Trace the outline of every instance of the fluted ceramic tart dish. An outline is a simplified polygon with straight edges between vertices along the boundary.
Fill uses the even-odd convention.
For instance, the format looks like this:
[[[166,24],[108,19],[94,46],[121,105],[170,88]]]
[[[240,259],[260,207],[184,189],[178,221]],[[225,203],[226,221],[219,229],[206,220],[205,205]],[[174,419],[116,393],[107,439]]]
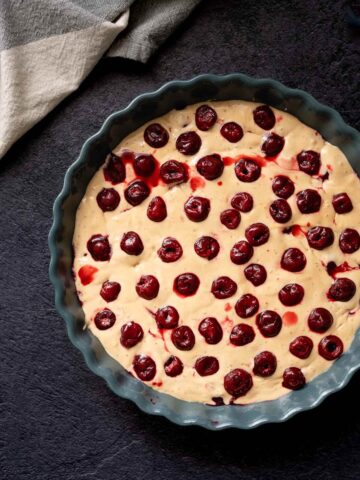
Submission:
[[[99,132],[85,143],[77,161],[67,171],[63,189],[54,206],[54,222],[49,239],[51,254],[50,276],[56,290],[56,306],[65,319],[70,339],[83,353],[89,368],[104,378],[115,393],[135,401],[145,412],[163,415],[180,425],[197,424],[214,430],[227,427],[250,428],[268,422],[281,422],[299,411],[317,406],[328,394],[343,387],[359,365],[360,230],[359,133],[344,124],[340,116],[302,91],[289,89],[271,80],[257,80],[238,74],[220,77],[205,75],[189,81],[168,83],[157,91],[137,97],[125,110],[110,115]]]

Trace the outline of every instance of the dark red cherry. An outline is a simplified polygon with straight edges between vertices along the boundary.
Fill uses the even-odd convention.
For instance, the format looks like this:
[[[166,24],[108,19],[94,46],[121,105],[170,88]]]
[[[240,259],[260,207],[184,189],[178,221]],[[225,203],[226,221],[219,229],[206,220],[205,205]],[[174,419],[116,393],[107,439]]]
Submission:
[[[147,217],[152,221],[156,222],[160,222],[164,220],[167,216],[167,209],[166,204],[162,197],[158,196],[155,196],[150,202],[147,209]]]
[[[178,327],[173,330],[171,335],[171,339],[176,348],[183,351],[187,351],[191,350],[194,346],[195,342],[195,337],[193,332],[191,328],[187,326],[183,325]]]
[[[313,347],[313,342],[309,337],[305,336],[298,336],[291,342],[289,346],[289,350],[292,354],[298,358],[303,359],[305,359],[309,357],[312,351]]]
[[[120,243],[120,247],[123,251],[129,255],[133,255],[137,256],[141,254],[143,252],[144,248],[143,243],[140,237],[136,232],[131,231],[124,233],[124,234]]]
[[[223,334],[222,328],[216,318],[212,317],[205,317],[200,323],[198,328],[199,332],[204,338],[207,343],[212,345],[218,343],[222,340]]]
[[[210,202],[207,198],[196,196],[192,196],[184,203],[184,210],[188,219],[195,222],[199,222],[204,221],[208,217],[210,210]]]
[[[106,163],[104,169],[104,174],[105,180],[110,181],[113,185],[120,183],[124,181],[126,177],[126,172],[125,165],[122,159],[115,154],[111,153],[109,158]]]
[[[112,188],[103,188],[98,194],[96,198],[97,200],[98,205],[102,211],[106,212],[115,210],[119,204],[120,202],[120,196],[118,192],[114,189]]]
[[[151,176],[154,171],[156,166],[156,162],[154,157],[152,155],[148,154],[140,154],[135,157],[133,164],[134,170],[137,176],[147,177]]]
[[[132,205],[132,206],[136,206],[140,204],[149,196],[150,192],[148,185],[144,182],[140,180],[132,181],[124,191],[124,195],[128,203]]]
[[[307,240],[310,247],[318,250],[322,250],[332,245],[334,241],[334,234],[331,228],[319,226],[316,226],[309,229],[306,234]]]
[[[229,229],[235,229],[239,226],[240,222],[241,219],[240,214],[237,210],[233,209],[227,209],[223,211],[222,211],[220,215],[220,220],[223,225]]]
[[[237,398],[246,395],[253,385],[252,376],[246,371],[240,368],[236,368],[231,371],[225,375],[224,380],[224,388],[228,394],[230,394],[233,398]]]
[[[240,211],[241,212],[246,213],[251,211],[253,207],[253,198],[249,193],[245,192],[239,192],[232,197],[231,202],[231,206],[235,209]]]
[[[206,131],[208,130],[216,123],[217,117],[216,111],[211,107],[208,105],[200,105],[202,106],[198,107],[195,113],[195,122],[198,129],[202,131]]]
[[[258,314],[256,318],[256,324],[259,330],[264,337],[273,337],[278,335],[282,327],[282,320],[280,316],[276,312],[269,310],[265,310]]]
[[[297,390],[301,388],[305,385],[306,381],[304,376],[302,372],[299,368],[295,367],[290,367],[286,369],[285,370],[283,374],[283,379],[282,386],[285,388],[293,390]]]
[[[304,294],[304,288],[300,285],[295,283],[291,283],[286,285],[280,290],[278,295],[279,299],[283,305],[288,306],[294,306],[298,304],[303,300]]]
[[[245,234],[246,238],[250,244],[250,245],[255,246],[260,246],[264,244],[268,241],[270,234],[269,228],[265,225],[262,223],[255,223],[251,225],[245,230]]]
[[[191,131],[180,134],[176,141],[176,147],[179,152],[185,155],[192,155],[196,154],[199,150],[201,146],[201,138],[195,131]]]
[[[105,309],[99,312],[95,315],[94,322],[96,326],[99,330],[106,330],[112,327],[116,320],[116,316],[110,309],[106,308]]]
[[[309,315],[308,320],[308,325],[311,331],[318,333],[324,333],[332,326],[333,322],[333,317],[331,313],[327,309],[319,307],[312,310]]]
[[[144,355],[135,355],[133,362],[133,367],[136,374],[140,380],[145,381],[151,381],[155,377],[156,373],[156,365],[154,361],[150,356]]]
[[[261,168],[256,162],[251,159],[247,158],[241,158],[235,165],[235,173],[237,177],[240,181],[248,183],[256,181],[260,177],[261,173]]]
[[[235,310],[238,316],[244,319],[249,318],[257,313],[259,308],[259,304],[258,300],[254,295],[250,294],[244,294],[237,302],[235,306]]]
[[[269,211],[273,219],[278,223],[285,223],[289,221],[291,219],[292,215],[292,211],[290,206],[286,200],[282,199],[278,199],[273,202],[272,203],[269,208]]]
[[[194,245],[194,249],[197,255],[208,260],[211,260],[217,256],[220,250],[220,246],[218,242],[215,238],[208,236],[203,236],[196,240]]]
[[[283,254],[281,260],[281,267],[285,270],[292,272],[300,272],[305,268],[306,264],[306,258],[304,254],[297,248],[288,248]]]
[[[91,236],[87,243],[87,248],[93,259],[97,261],[108,261],[111,256],[111,248],[107,237],[100,234],[96,234]]]
[[[331,286],[328,293],[328,296],[335,301],[339,301],[344,302],[349,301],[355,294],[356,290],[356,286],[354,282],[350,279],[346,278],[337,278]]]
[[[302,151],[297,155],[297,159],[298,165],[300,170],[309,175],[315,175],[319,173],[320,168],[321,164],[320,159],[320,153],[310,150],[306,151]]]
[[[274,354],[268,351],[263,351],[255,356],[254,361],[253,373],[258,376],[263,377],[268,377],[274,374],[276,370],[277,366],[277,360]]]
[[[249,264],[244,270],[244,274],[247,280],[251,282],[256,287],[261,285],[266,281],[267,275],[266,269],[262,265],[256,264]]]
[[[214,296],[219,299],[224,299],[228,298],[232,296],[236,293],[237,289],[237,284],[233,280],[226,276],[222,276],[215,279],[212,283],[211,291]]]
[[[108,281],[104,282],[100,291],[100,294],[103,299],[108,302],[112,302],[112,301],[116,300],[121,290],[121,285],[117,282]]]
[[[262,144],[261,148],[266,157],[273,157],[279,154],[282,150],[285,142],[283,137],[280,136],[275,133],[269,133],[271,134],[267,135],[263,143]]]
[[[250,343],[254,340],[255,336],[255,334],[254,330],[251,326],[247,324],[242,323],[234,326],[230,334],[230,343],[236,346],[242,346],[246,345]]]
[[[167,131],[163,126],[158,123],[153,123],[146,128],[144,132],[144,139],[147,144],[154,148],[159,148],[163,147],[167,144],[169,139],[169,135]]]
[[[287,199],[293,194],[295,190],[295,186],[293,181],[288,177],[283,175],[279,175],[274,178],[274,179],[272,183],[272,189],[275,195],[283,199]]]
[[[195,294],[199,288],[200,282],[199,278],[195,274],[189,273],[185,273],[179,275],[175,278],[173,287],[176,292],[183,296],[191,296]]]
[[[308,214],[317,212],[320,210],[321,202],[321,197],[317,191],[312,189],[306,189],[296,194],[296,201],[300,212],[304,214]]]
[[[247,241],[243,240],[240,241],[236,243],[235,243],[230,252],[230,257],[232,262],[237,265],[241,265],[246,263],[252,258],[253,254],[253,248]]]
[[[135,288],[138,295],[142,298],[147,300],[151,300],[157,297],[159,290],[160,286],[158,281],[156,277],[152,275],[142,275],[138,281]]]
[[[196,166],[198,173],[208,180],[212,180],[216,179],[222,175],[224,167],[224,164],[221,158],[221,156],[215,153],[216,154],[211,154],[203,157],[198,160]]]
[[[121,326],[120,335],[120,341],[121,345],[128,349],[136,345],[143,339],[144,334],[142,326],[135,322],[131,321]]]
[[[166,237],[163,241],[161,246],[157,253],[163,262],[168,263],[174,262],[178,260],[182,256],[183,252],[182,248],[179,242],[174,238],[170,237]]]
[[[166,375],[170,377],[175,377],[179,375],[183,372],[183,364],[179,358],[175,356],[171,355],[166,361],[164,364],[164,370]]]
[[[164,306],[166,307],[159,308],[155,314],[155,318],[157,325],[159,329],[172,329],[177,327],[179,320],[179,316],[178,312],[175,307],[169,306]]]
[[[344,349],[342,340],[338,337],[334,335],[328,335],[322,339],[319,343],[318,348],[318,353],[325,359],[330,361],[339,358],[342,354]]]
[[[184,183],[188,181],[188,175],[187,170],[183,163],[175,160],[168,160],[161,165],[159,174],[161,179],[163,180],[165,184],[177,184]]]
[[[241,126],[235,122],[226,122],[221,128],[220,132],[223,137],[231,143],[236,143],[240,141],[244,135],[243,130]]]
[[[353,210],[353,205],[351,200],[347,193],[343,192],[344,193],[340,193],[333,196],[332,203],[334,209],[336,213],[341,214],[349,213],[349,212]]]
[[[219,369],[219,362],[216,357],[210,356],[204,356],[197,359],[194,367],[197,373],[201,376],[207,376],[215,374]]]
[[[353,253],[359,249],[360,247],[360,237],[359,233],[355,230],[353,229],[347,228],[340,234],[339,241],[339,246],[343,253],[347,253],[349,254]]]
[[[276,121],[275,116],[272,110],[269,106],[265,105],[263,105],[256,107],[253,111],[253,118],[255,123],[261,128],[265,130],[271,130],[274,126]]]

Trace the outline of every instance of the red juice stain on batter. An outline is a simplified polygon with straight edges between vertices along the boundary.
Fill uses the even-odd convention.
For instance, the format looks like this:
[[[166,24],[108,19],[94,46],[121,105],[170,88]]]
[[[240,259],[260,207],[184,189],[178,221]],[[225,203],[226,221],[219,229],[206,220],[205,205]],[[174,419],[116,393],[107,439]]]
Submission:
[[[307,233],[297,224],[285,228],[281,231],[286,234],[290,234],[290,232],[293,236],[297,237],[303,234],[304,235]],[[307,225],[310,226],[310,224]]]
[[[91,283],[94,279],[94,277],[95,273],[99,270],[97,268],[92,266],[93,265],[85,265],[79,269],[78,274],[79,277],[82,284],[83,285],[87,285]]]
[[[285,312],[282,318],[285,325],[289,326],[290,325],[294,325],[297,323],[298,319],[297,314],[294,312],[293,312],[287,311],[289,312]]]
[[[326,165],[327,168],[330,172],[333,171],[333,167],[329,164]]]
[[[223,184],[223,182],[222,181],[218,181],[217,184],[218,186],[222,186]]]
[[[226,303],[224,309],[226,311],[230,311],[232,308],[230,304],[231,303]]]
[[[336,279],[336,275],[339,273],[349,272],[350,271],[359,270],[360,266],[355,267],[351,267],[347,262],[343,262],[343,263],[337,266],[334,262],[329,262],[326,266],[327,273],[334,279]]]
[[[161,381],[157,381],[159,382],[152,382],[152,385],[157,387],[161,387],[163,384],[163,382]]]
[[[201,177],[192,177],[190,181],[190,186],[193,192],[199,188],[204,188],[205,184],[205,182],[203,178]]]
[[[276,121],[279,122],[281,122],[283,120],[283,116],[279,115],[280,116],[276,117]]]
[[[221,321],[221,322],[223,326],[229,325],[230,328],[232,328],[234,322],[227,316]]]

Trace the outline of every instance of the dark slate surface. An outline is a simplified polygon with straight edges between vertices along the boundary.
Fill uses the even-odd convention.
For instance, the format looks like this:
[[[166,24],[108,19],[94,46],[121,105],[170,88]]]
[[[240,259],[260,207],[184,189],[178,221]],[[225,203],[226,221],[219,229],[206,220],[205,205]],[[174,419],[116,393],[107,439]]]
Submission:
[[[180,479],[274,479],[289,478],[360,479],[360,374],[356,375],[345,390],[331,397],[314,411],[302,414],[285,424],[263,427],[251,432],[229,431],[210,433],[198,428],[179,428],[162,419],[145,415],[129,402],[118,398],[108,390],[103,381],[87,369],[80,353],[69,343],[62,320],[53,307],[53,291],[48,279],[48,261],[47,234],[50,227],[52,203],[61,188],[65,171],[78,154],[83,141],[96,131],[111,112],[125,106],[135,96],[174,78],[187,78],[206,72],[223,73],[239,71],[259,77],[273,77],[288,85],[305,89],[321,101],[335,107],[353,127],[360,128],[360,109],[359,70],[360,32],[350,28],[344,21],[344,3],[326,1],[247,0],[222,2],[213,0],[204,2],[147,66],[112,59],[102,61],[81,88],[14,146],[0,166],[0,252],[1,258],[0,347],[0,478],[33,480],[72,479],[92,480],[173,478]]]

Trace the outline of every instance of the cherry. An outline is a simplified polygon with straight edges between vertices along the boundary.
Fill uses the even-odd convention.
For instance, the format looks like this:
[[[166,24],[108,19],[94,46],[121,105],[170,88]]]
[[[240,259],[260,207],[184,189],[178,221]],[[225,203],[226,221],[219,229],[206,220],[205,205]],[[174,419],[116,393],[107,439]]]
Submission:
[[[251,159],[247,158],[241,158],[235,165],[235,173],[237,177],[240,181],[248,183],[256,181],[260,177],[261,173],[261,168],[256,162]]]
[[[175,356],[171,355],[166,361],[164,364],[164,370],[167,376],[171,377],[175,377],[179,375],[183,372],[183,364],[179,358]]]
[[[309,175],[315,175],[319,173],[321,163],[320,160],[320,153],[310,150],[301,152],[297,155],[297,159],[298,165],[300,170]]]
[[[154,148],[159,148],[163,147],[167,144],[169,139],[169,135],[166,129],[158,123],[153,123],[146,128],[144,132],[144,139],[147,144]]]
[[[347,253],[349,254],[353,253],[359,249],[360,247],[360,237],[359,233],[355,230],[353,229],[347,228],[340,234],[339,241],[339,246],[343,253]]]
[[[258,300],[254,295],[250,294],[244,294],[237,302],[235,306],[235,310],[238,316],[244,319],[249,318],[257,313],[259,308],[259,304]]]
[[[196,240],[194,245],[194,249],[197,255],[208,260],[211,260],[217,256],[220,250],[220,246],[218,242],[215,238],[208,236],[203,236]]]
[[[192,155],[196,154],[199,150],[201,146],[201,138],[195,131],[191,131],[180,134],[176,141],[176,147],[179,152],[185,155]]]
[[[140,204],[149,196],[150,192],[148,185],[144,182],[140,180],[132,181],[124,191],[125,199],[126,197],[127,202],[133,206],[136,206]]]
[[[121,332],[120,341],[121,345],[127,348],[131,348],[139,343],[143,338],[144,334],[142,326],[135,322],[131,321],[121,326],[120,334]]]
[[[188,174],[184,163],[180,162],[176,160],[168,160],[161,165],[159,174],[161,178],[165,184],[177,184],[184,183],[188,181]]]
[[[246,345],[250,343],[254,340],[255,336],[255,333],[253,328],[249,325],[242,323],[234,326],[230,334],[230,343],[236,346],[242,346]]]
[[[159,291],[160,285],[156,277],[152,275],[142,275],[138,281],[135,288],[138,295],[142,298],[147,300],[151,300],[157,297]]]
[[[241,219],[240,214],[237,210],[233,209],[227,209],[223,211],[222,211],[220,215],[220,220],[223,225],[229,229],[235,229],[239,226],[240,222]]]
[[[266,157],[273,157],[279,154],[282,150],[285,142],[283,137],[280,136],[275,133],[269,133],[271,134],[267,135],[261,147],[262,150]]]
[[[102,211],[106,212],[108,211],[112,211],[116,209],[120,202],[120,196],[118,192],[114,189],[112,188],[103,188],[98,194],[96,198],[97,200],[98,205]]]
[[[350,300],[355,294],[356,290],[356,286],[354,282],[350,279],[346,278],[337,278],[331,286],[329,290],[328,295],[332,300],[338,301],[345,302]]]
[[[201,158],[197,161],[196,166],[198,173],[208,180],[213,180],[218,178],[222,175],[224,168],[224,164],[222,160],[220,155],[214,153]]]
[[[193,332],[191,328],[187,326],[183,325],[178,327],[173,330],[171,335],[171,339],[176,348],[183,351],[187,351],[191,350],[194,346],[195,342],[195,337]]]
[[[145,381],[151,381],[155,377],[156,373],[156,365],[154,361],[150,356],[144,355],[135,355],[133,362],[133,367],[136,374],[140,380]]]
[[[246,213],[251,211],[253,207],[253,198],[249,193],[245,192],[239,192],[232,197],[231,202],[231,206],[235,209],[240,211],[241,212]]]
[[[230,257],[232,262],[237,265],[241,265],[246,263],[252,258],[253,254],[253,248],[247,241],[243,240],[240,241],[236,243],[235,243],[230,252]]]
[[[244,270],[244,274],[247,280],[251,282],[254,286],[260,286],[266,281],[267,275],[266,269],[261,265],[259,264],[249,264]]]
[[[298,336],[290,343],[289,347],[289,351],[295,356],[301,359],[305,359],[309,357],[312,351],[313,347],[313,342],[309,337],[305,336]]]
[[[300,212],[304,214],[308,214],[317,212],[320,210],[321,202],[321,197],[317,191],[312,189],[306,189],[296,194],[296,201]]]
[[[156,222],[160,222],[164,220],[167,216],[167,209],[166,204],[162,197],[158,196],[155,196],[150,202],[147,209],[147,217],[152,221]]]
[[[302,286],[295,283],[291,283],[286,285],[280,290],[278,295],[279,299],[283,305],[288,306],[294,306],[298,304],[303,300],[304,294],[304,289]]]
[[[192,196],[184,203],[184,210],[189,220],[196,222],[200,222],[205,220],[208,217],[210,209],[210,202],[207,198],[196,196]]]
[[[263,105],[256,107],[253,111],[253,118],[255,123],[261,128],[265,130],[271,130],[274,126],[276,121],[275,116],[272,110],[269,106],[265,105]]]
[[[195,122],[198,129],[202,131],[206,131],[210,129],[216,122],[217,118],[217,114],[215,110],[211,107],[208,105],[200,105],[202,106],[198,107],[195,113]]]
[[[225,375],[224,380],[224,388],[228,394],[235,398],[246,395],[253,385],[252,376],[246,371],[240,368],[236,368],[231,371]]]
[[[309,315],[308,320],[308,325],[311,331],[318,333],[324,333],[330,328],[333,323],[333,317],[331,313],[327,309],[319,307],[312,310]]]
[[[263,351],[255,356],[254,361],[253,373],[258,376],[263,377],[268,377],[274,374],[276,370],[277,366],[277,360],[274,354],[268,351]]]
[[[315,226],[308,230],[306,234],[307,240],[310,247],[318,250],[322,250],[332,245],[334,241],[334,234],[331,228],[319,226]]]
[[[278,223],[285,223],[289,221],[291,219],[292,215],[292,211],[290,206],[286,200],[282,199],[277,199],[270,205],[269,210],[270,213],[273,219]]]
[[[170,263],[176,261],[182,256],[183,252],[182,248],[179,242],[174,238],[170,237],[166,237],[163,241],[161,246],[157,252],[162,261],[166,263]]]
[[[124,163],[122,159],[115,154],[111,153],[109,158],[106,163],[104,169],[104,176],[106,180],[110,181],[113,185],[120,183],[124,181],[126,177],[126,171]]]
[[[103,299],[108,302],[112,302],[112,301],[116,300],[121,290],[121,285],[117,282],[108,281],[104,282],[100,291],[100,294]]]
[[[283,199],[287,199],[293,194],[295,190],[295,186],[293,181],[288,177],[283,175],[279,175],[274,178],[274,179],[272,183],[272,189],[275,195]]]
[[[180,295],[187,296],[191,296],[195,294],[198,289],[200,284],[200,280],[195,274],[189,273],[185,273],[179,275],[175,278],[173,287],[175,291],[177,291]]]
[[[160,329],[172,329],[178,327],[179,318],[179,314],[175,307],[170,306],[166,306],[158,309],[155,314],[155,319],[159,330]]]
[[[116,320],[116,316],[110,309],[106,308],[105,309],[99,312],[95,315],[94,322],[96,326],[99,330],[106,330],[112,327]]]
[[[231,143],[235,143],[239,142],[242,138],[244,134],[243,130],[241,126],[235,122],[227,122],[221,127],[220,132],[223,137]]]
[[[156,162],[154,157],[150,154],[140,154],[135,157],[133,164],[134,170],[137,176],[148,177],[152,175],[154,171],[156,166]]]
[[[194,367],[197,372],[200,376],[207,376],[215,374],[219,369],[219,362],[216,357],[210,356],[204,356],[197,359]]]
[[[285,388],[293,390],[297,390],[301,388],[305,385],[306,381],[304,376],[302,372],[299,368],[295,367],[290,367],[286,369],[285,370],[283,374],[283,379],[282,386]]]
[[[342,355],[343,351],[343,344],[342,340],[338,337],[334,335],[328,335],[322,339],[319,343],[318,348],[318,353],[325,359],[330,361],[338,358]]]
[[[253,246],[260,246],[264,244],[268,241],[270,234],[269,228],[265,225],[262,223],[255,223],[251,225],[245,230],[245,236],[249,243]]]
[[[107,237],[100,234],[96,234],[91,236],[87,243],[87,248],[93,259],[97,261],[106,261],[110,260],[111,254],[111,248]]]
[[[198,328],[199,332],[204,338],[207,343],[212,345],[218,343],[222,340],[223,334],[222,328],[216,318],[212,317],[205,317],[200,323]]]
[[[228,298],[232,296],[236,293],[237,289],[237,284],[233,280],[226,276],[221,276],[212,282],[211,293],[218,299],[224,299]]]
[[[281,267],[285,270],[292,272],[300,272],[305,268],[306,264],[306,258],[304,254],[297,248],[288,248],[283,254],[281,260]]]
[[[278,313],[270,310],[265,310],[258,314],[256,318],[256,324],[259,330],[264,337],[273,337],[278,335],[282,327],[282,320]]]
[[[341,214],[349,213],[349,212],[353,210],[353,205],[351,200],[347,193],[343,192],[344,193],[340,193],[333,196],[332,203],[334,209],[336,213]]]
[[[139,255],[143,252],[144,248],[143,243],[140,237],[136,232],[131,231],[124,233],[124,234],[120,243],[120,247],[126,254],[138,256]]]

